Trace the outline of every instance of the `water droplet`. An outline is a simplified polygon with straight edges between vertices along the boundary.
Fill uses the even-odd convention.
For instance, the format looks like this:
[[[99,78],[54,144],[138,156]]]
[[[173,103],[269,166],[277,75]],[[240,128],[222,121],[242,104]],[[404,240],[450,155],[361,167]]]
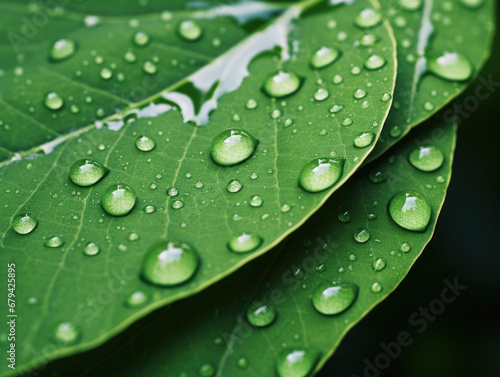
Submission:
[[[382,270],[386,267],[386,263],[384,259],[385,258],[378,258],[372,262],[372,267],[374,271],[378,272]]]
[[[356,16],[355,21],[355,23],[358,27],[363,28],[371,28],[379,24],[382,20],[381,15],[379,12],[371,8],[367,8],[363,10]]]
[[[371,34],[364,34],[360,41],[361,46],[368,47],[374,46],[377,41],[377,37],[375,35]]]
[[[463,81],[468,79],[472,76],[473,70],[472,64],[468,58],[461,54],[454,52],[444,52],[442,53],[432,53],[427,55],[427,67],[430,72],[443,79],[454,81]]]
[[[388,206],[389,213],[394,222],[403,228],[413,231],[424,232],[430,220],[431,214],[431,207],[425,198],[419,193],[412,191],[403,191],[395,194],[391,199]]]
[[[472,9],[476,9],[480,7],[484,4],[484,0],[460,0],[460,4],[467,8]]]
[[[349,211],[339,211],[338,214],[338,220],[343,223],[346,223],[350,221],[351,219],[351,215]]]
[[[278,375],[280,377],[306,377],[311,375],[311,373],[321,357],[321,351],[314,349],[285,349],[278,357],[276,366]]]
[[[340,75],[336,74],[333,78],[332,81],[334,84],[338,84],[342,83],[343,79],[344,78]]]
[[[184,207],[184,202],[180,200],[177,200],[173,202],[172,203],[171,207],[174,209],[180,209]]]
[[[253,99],[249,99],[246,104],[246,108],[251,110],[256,108],[258,105],[257,101]]]
[[[357,66],[354,66],[351,70],[351,74],[355,75],[359,75],[361,73],[361,69]]]
[[[428,111],[432,111],[434,109],[434,105],[430,102],[425,102],[423,108],[424,106],[424,109]]]
[[[154,213],[156,209],[155,207],[151,205],[148,205],[144,207],[144,212],[148,214]]]
[[[58,93],[54,92],[50,92],[45,96],[44,103],[47,108],[51,110],[57,110],[61,109],[64,104],[64,100],[63,99]]]
[[[365,62],[365,67],[370,70],[374,70],[378,69],[382,67],[386,64],[386,60],[381,56],[380,55],[372,54]]]
[[[329,188],[339,181],[342,175],[345,159],[341,158],[327,159],[329,158],[322,158],[318,159],[315,159],[305,164],[300,172],[299,179],[299,185],[305,190],[311,192],[319,192]]]
[[[419,10],[422,4],[422,0],[398,0],[398,2],[402,9],[406,10],[407,11],[414,11]]]
[[[248,365],[248,363],[247,359],[242,357],[243,358],[239,358],[237,362],[238,367],[242,369],[246,369]]]
[[[130,63],[132,63],[136,61],[137,59],[136,55],[131,51],[127,51],[124,55],[124,60]]]
[[[136,194],[134,190],[128,186],[124,184],[116,184],[110,186],[103,195],[101,204],[103,209],[110,215],[115,216],[123,216],[128,214],[133,208],[135,204],[136,200]]]
[[[191,42],[197,41],[202,37],[203,31],[199,24],[195,21],[191,20],[185,20],[180,23],[177,28],[177,32],[180,37],[185,40]]]
[[[230,166],[238,164],[249,158],[254,152],[258,144],[258,140],[243,130],[237,129],[228,129],[217,135],[214,139],[211,146],[211,154],[213,161],[222,166]]]
[[[363,148],[367,147],[372,144],[375,138],[375,134],[371,132],[362,132],[355,137],[353,144],[356,148]]]
[[[368,175],[369,180],[373,183],[381,183],[386,181],[387,179],[384,173],[381,171],[377,169],[375,169],[371,171],[370,172]]]
[[[271,97],[281,98],[292,94],[296,92],[299,88],[301,84],[301,80],[299,76],[292,72],[288,72],[280,70],[271,74],[265,79],[263,87],[264,92]]]
[[[352,124],[353,122],[351,118],[348,117],[344,119],[342,123],[344,126],[348,126]]]
[[[248,308],[246,312],[246,316],[249,323],[256,327],[265,327],[270,325],[274,321],[276,317],[276,313],[273,307],[266,304],[257,302],[258,301],[253,301]]]
[[[135,241],[139,239],[139,237],[137,233],[131,233],[128,238],[129,241]]]
[[[80,327],[75,324],[71,322],[60,322],[54,329],[51,334],[54,341],[64,346],[72,345],[78,342],[81,336],[81,331]]]
[[[142,68],[145,73],[151,75],[155,74],[157,71],[157,65],[154,63],[150,61],[145,61],[143,64]]]
[[[85,255],[89,256],[93,256],[98,254],[100,251],[100,249],[98,245],[93,242],[89,242],[85,247],[83,251]]]
[[[15,219],[13,221],[12,225],[15,232],[21,235],[25,235],[31,233],[36,227],[38,223],[35,217],[32,215],[28,213],[24,213],[24,214],[17,215]]]
[[[390,93],[384,93],[381,98],[381,101],[385,102],[390,100],[392,97]]]
[[[98,182],[109,173],[109,170],[102,165],[98,162],[93,160],[87,159],[82,159],[75,162],[71,167],[69,173],[69,177],[73,183],[79,186],[85,187],[93,185]]]
[[[263,200],[259,195],[255,195],[253,196],[252,196],[249,202],[250,206],[255,207],[259,207],[263,204]]]
[[[198,254],[191,246],[185,243],[177,241],[164,241],[151,247],[145,255],[142,264],[142,277],[148,282],[155,285],[166,286],[171,286],[181,284],[189,280],[195,273],[200,261]]]
[[[314,94],[314,99],[317,101],[323,101],[327,99],[329,95],[329,93],[326,89],[322,88],[318,88],[316,92]]]
[[[174,187],[167,189],[167,193],[170,197],[174,197],[178,195],[178,193],[179,193],[177,188]]]
[[[272,119],[276,119],[280,117],[282,114],[280,110],[278,109],[274,109],[271,113],[271,117]]]
[[[285,204],[282,206],[281,206],[280,210],[282,213],[286,213],[290,211],[291,207],[289,206],[291,205]]]
[[[69,58],[75,54],[76,50],[76,45],[74,41],[69,39],[59,39],[53,43],[51,47],[49,52],[49,56],[52,61],[61,61]]]
[[[108,80],[112,78],[113,74],[113,73],[110,68],[103,67],[100,72],[100,77],[105,80]]]
[[[396,138],[400,136],[401,136],[402,132],[402,128],[397,125],[395,125],[390,128],[389,133],[391,137]]]
[[[228,192],[234,193],[238,192],[242,189],[243,185],[242,182],[236,179],[232,179],[227,185],[226,188]]]
[[[334,105],[328,110],[332,113],[337,113],[341,111],[344,107],[340,105]]]
[[[403,242],[400,247],[400,250],[405,253],[410,251],[411,249],[411,247],[409,243],[407,242]]]
[[[262,244],[263,240],[260,236],[254,234],[248,233],[244,233],[232,236],[228,243],[228,248],[232,251],[236,253],[246,253],[254,250],[258,248]]]
[[[148,295],[145,292],[141,291],[136,291],[131,293],[130,293],[125,300],[125,305],[130,308],[136,308],[144,305],[149,299]]]
[[[310,59],[310,63],[313,68],[320,69],[330,65],[338,59],[340,55],[340,51],[336,48],[325,47],[321,47],[314,52]]]
[[[382,291],[383,287],[382,287],[381,283],[378,282],[374,282],[371,287],[371,291],[375,293],[378,293]]]
[[[353,96],[357,99],[361,99],[365,97],[367,93],[362,89],[357,89],[356,91],[355,89]]]
[[[422,171],[430,172],[439,169],[442,165],[444,161],[444,156],[442,152],[438,147],[430,145],[416,147],[409,155],[409,160],[412,165],[416,168]]]
[[[326,283],[324,283],[315,290],[312,295],[312,303],[316,310],[321,313],[327,315],[333,315],[341,313],[351,306],[356,299],[359,289],[357,285],[349,283],[337,284],[333,285]]]
[[[211,364],[207,363],[207,364],[202,365],[199,370],[199,375],[202,377],[213,377],[216,371],[215,368]]]
[[[366,243],[370,238],[370,233],[365,229],[360,229],[356,234],[355,232],[353,236],[355,240],[355,241],[359,243]]]
[[[147,136],[143,135],[136,140],[135,144],[137,148],[138,149],[142,151],[146,152],[150,151],[154,149],[156,145],[155,140]]]
[[[64,239],[63,241],[62,237],[56,236],[52,236],[54,237],[49,237],[44,244],[46,247],[55,248],[61,247],[64,243]]]
[[[133,37],[133,42],[136,46],[141,47],[143,47],[149,44],[151,38],[150,37],[147,33],[140,31],[139,31],[135,33]]]

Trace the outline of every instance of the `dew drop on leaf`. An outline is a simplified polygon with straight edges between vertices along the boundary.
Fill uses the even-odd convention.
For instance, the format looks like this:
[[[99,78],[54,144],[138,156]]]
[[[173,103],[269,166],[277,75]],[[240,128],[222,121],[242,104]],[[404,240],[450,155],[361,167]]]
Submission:
[[[171,197],[174,197],[178,195],[179,193],[177,188],[173,187],[167,190],[167,194]]]
[[[130,308],[136,308],[142,306],[147,302],[149,301],[149,297],[148,296],[145,292],[139,290],[131,293],[126,297],[125,302],[125,306],[126,306]]]
[[[374,46],[377,40],[376,36],[372,34],[364,34],[360,41],[360,45],[364,47],[369,47]]]
[[[144,212],[148,214],[154,213],[156,210],[156,208],[152,205],[148,205],[144,207]]]
[[[177,241],[164,241],[151,247],[144,256],[141,269],[141,274],[145,281],[154,285],[165,286],[172,286],[184,283],[194,276],[200,261],[198,254],[194,248],[185,243]]]
[[[253,196],[252,196],[249,202],[250,206],[255,207],[259,207],[263,204],[263,200],[259,195],[255,195]]]
[[[299,88],[301,84],[301,78],[293,72],[289,72],[280,70],[269,75],[265,80],[263,85],[263,89],[265,93],[271,97],[278,98],[284,97],[292,94],[296,92]]]
[[[311,373],[318,362],[322,351],[314,349],[295,349],[285,349],[278,357],[276,365],[277,372],[279,377],[306,377],[311,375]]]
[[[326,315],[335,315],[344,311],[352,305],[356,298],[359,290],[358,285],[349,283],[337,284],[332,285],[327,283],[324,283],[315,290],[312,295],[312,302],[315,309],[319,312]]]
[[[83,253],[88,256],[93,256],[97,255],[100,251],[100,249],[98,245],[93,242],[89,242],[84,248]]]
[[[49,52],[49,56],[51,60],[56,62],[64,60],[69,58],[75,54],[76,50],[76,44],[73,40],[67,39],[59,39],[52,44]]]
[[[133,208],[136,202],[137,197],[135,191],[127,185],[123,184],[116,184],[110,186],[104,193],[102,199],[102,207],[109,215],[114,216],[123,216],[128,214]]]
[[[339,211],[337,216],[339,221],[343,223],[346,223],[350,221],[351,219],[351,215],[349,211]]]
[[[202,37],[203,31],[199,24],[192,20],[185,20],[180,23],[177,28],[177,32],[179,36],[183,39],[187,41],[192,42],[196,41]]]
[[[79,186],[85,187],[93,185],[101,180],[105,176],[109,173],[109,170],[102,165],[98,162],[94,160],[88,159],[82,159],[75,162],[71,167],[69,173],[69,177],[73,183]]]
[[[379,282],[374,282],[370,288],[373,293],[377,293],[381,292],[383,288],[381,283]]]
[[[141,47],[143,47],[149,44],[151,38],[150,37],[148,34],[142,31],[139,31],[135,33],[133,37],[133,42],[136,46]]]
[[[228,129],[217,135],[214,139],[211,146],[211,156],[215,163],[222,166],[230,166],[238,164],[249,158],[254,152],[258,144],[258,140],[243,130],[237,129]]]
[[[299,185],[305,190],[309,192],[319,192],[327,189],[334,185],[342,177],[345,158],[339,158],[329,159],[327,158],[322,158],[318,159],[315,159],[305,164],[301,170],[299,177]]]
[[[406,253],[410,251],[411,249],[411,247],[409,243],[407,242],[403,242],[400,247],[400,249],[401,251]]]
[[[472,64],[468,58],[461,54],[454,52],[444,52],[442,53],[430,53],[427,57],[427,69],[435,75],[441,78],[452,81],[463,81],[468,79],[472,76],[473,70]]]
[[[45,96],[44,100],[44,104],[48,109],[53,110],[58,110],[62,108],[64,104],[64,100],[58,93],[54,92],[50,92]]]
[[[387,179],[384,173],[381,171],[377,169],[374,169],[370,171],[368,175],[369,180],[373,183],[381,183],[387,181]]]
[[[362,89],[357,89],[356,91],[355,89],[353,96],[357,99],[361,99],[365,97],[367,93]]]
[[[395,194],[391,199],[388,206],[389,213],[394,222],[405,229],[418,232],[424,232],[430,220],[431,214],[431,207],[425,198],[420,194],[414,191],[402,191]]]
[[[216,370],[214,366],[208,363],[203,365],[202,365],[199,370],[199,373],[200,377],[213,377],[215,374]]]
[[[228,243],[228,248],[232,251],[236,253],[246,253],[254,250],[258,248],[262,244],[263,240],[260,236],[250,233],[243,233],[241,234],[232,236]]]
[[[340,55],[340,51],[336,48],[327,47],[323,46],[315,51],[312,55],[310,61],[311,66],[316,69],[320,69],[330,65],[338,59]]]
[[[327,99],[329,95],[329,93],[326,89],[322,88],[318,88],[316,92],[314,94],[314,99],[319,102],[323,101]]]
[[[411,151],[409,155],[409,160],[412,165],[416,168],[422,171],[430,172],[439,169],[442,165],[444,161],[444,156],[442,152],[437,146],[427,145],[418,147]]]
[[[227,191],[231,193],[236,193],[240,191],[243,187],[243,186],[242,182],[236,179],[234,179],[229,182],[228,183],[226,187]]]
[[[112,73],[111,69],[105,67],[101,69],[100,73],[100,77],[105,80],[108,80],[112,78],[113,74],[113,71]]]
[[[367,8],[363,10],[356,16],[355,21],[356,26],[357,26],[364,29],[367,28],[371,28],[377,25],[381,22],[382,18],[380,13],[377,11],[371,8]]]
[[[360,229],[358,232],[354,233],[353,238],[354,236],[355,241],[359,243],[366,243],[370,238],[370,233],[365,229]]]
[[[36,227],[38,223],[35,217],[27,212],[22,214],[18,215],[14,218],[12,225],[15,232],[21,235],[25,235],[31,233]]]
[[[467,8],[472,9],[477,9],[483,5],[484,4],[484,0],[459,0],[460,4]]]
[[[419,10],[422,4],[422,0],[398,0],[398,2],[402,9],[406,10],[407,11],[414,11]]]
[[[154,75],[157,71],[157,65],[154,63],[150,61],[145,61],[143,64],[142,69],[144,72],[150,75]]]
[[[143,135],[136,140],[135,144],[137,148],[138,149],[142,151],[146,152],[150,151],[154,149],[156,145],[155,140],[147,136]]]
[[[80,327],[75,324],[71,322],[62,322],[57,324],[53,330],[51,334],[54,341],[59,344],[64,346],[68,346],[76,344],[79,340],[81,336],[81,331]]]
[[[382,67],[386,64],[386,60],[381,56],[380,55],[372,54],[365,62],[365,67],[370,70],[374,70],[378,69]]]
[[[359,134],[354,138],[353,145],[357,148],[364,148],[370,146],[373,142],[375,138],[375,134],[371,132],[363,132]]]
[[[184,207],[184,202],[181,200],[177,200],[171,203],[173,204],[170,206],[174,209],[180,209]]]
[[[248,322],[252,325],[256,327],[265,327],[270,325],[274,321],[276,317],[276,313],[275,309],[271,306],[264,303],[256,302],[258,301],[253,301],[250,305],[246,311],[246,315]]]
[[[382,270],[386,267],[386,263],[384,259],[385,258],[378,258],[372,262],[372,267],[374,271],[378,272]]]
[[[56,236],[52,236],[54,237],[50,237],[45,241],[44,245],[47,247],[52,248],[56,248],[61,247],[64,243],[64,241],[62,237]]]

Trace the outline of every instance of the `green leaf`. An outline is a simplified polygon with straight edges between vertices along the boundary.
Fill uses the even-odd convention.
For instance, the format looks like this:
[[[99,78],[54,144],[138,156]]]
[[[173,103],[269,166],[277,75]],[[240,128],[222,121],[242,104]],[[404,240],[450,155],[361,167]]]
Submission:
[[[84,16],[75,10],[55,19],[36,35],[40,42],[26,45],[25,62],[12,64],[0,80],[7,129],[4,147],[12,152],[30,148],[0,166],[2,215],[0,219],[0,242],[3,261],[16,263],[18,277],[17,308],[29,326],[18,326],[17,368],[32,366],[57,357],[96,346],[157,307],[200,291],[270,249],[303,223],[360,166],[373,147],[392,102],[380,99],[392,92],[395,79],[395,61],[392,31],[383,21],[366,30],[354,26],[355,17],[372,3],[360,0],[353,3],[331,6],[310,1],[283,6],[280,15],[262,29],[254,30],[230,50],[191,75],[198,63],[188,68],[192,54],[208,54],[207,61],[223,50],[213,47],[213,38],[225,40],[224,49],[242,39],[243,29],[229,16],[213,18],[210,9],[195,19],[204,32],[199,42],[182,41],[176,30],[185,13],[172,13],[166,22],[157,14],[138,15],[139,26],[127,16],[102,16],[102,22],[89,29],[80,27]],[[148,249],[165,240],[179,240],[196,250],[202,261],[193,278],[184,284],[167,288],[153,287],[140,277],[142,260]],[[239,165],[223,168],[212,161],[210,146],[216,135],[229,127],[240,127],[259,141],[254,156]],[[320,158],[334,159],[337,176],[329,177],[331,186],[320,193],[308,193],[298,186],[302,166]],[[145,77],[140,65],[146,61],[155,62],[159,58],[157,76],[168,75],[167,85],[162,81],[155,89],[171,86],[153,97],[148,93],[136,103],[113,102],[136,88]],[[301,83],[295,94],[278,99],[268,97],[261,88],[268,75],[281,68],[299,75]],[[77,182],[91,182],[101,178],[93,187],[78,187],[68,177],[71,166],[80,159],[97,160],[97,174]],[[62,37],[74,39],[78,48],[76,54],[56,64],[47,60],[49,41]],[[336,48],[341,52],[335,63],[321,69],[311,69],[312,52],[324,46]],[[228,242],[245,231],[262,239],[251,253],[230,252]],[[39,221],[32,232],[22,236],[13,231],[12,222],[27,212]],[[54,332],[60,323],[72,322],[81,332],[73,331],[70,342],[54,342]],[[113,209],[106,199],[117,185],[127,186],[128,199]],[[66,103],[60,110],[50,110],[43,105],[44,95],[54,90]],[[140,306],[125,308],[128,295],[137,290],[148,290],[149,299]],[[131,37],[140,29],[148,33],[152,39],[146,47],[133,47]],[[372,53],[384,58],[386,64],[376,71],[362,68]],[[61,134],[39,148],[38,143],[48,135],[38,135],[34,123]],[[14,27],[16,4],[3,2],[8,31]],[[369,32],[378,40],[373,49],[358,47],[356,42]],[[94,119],[97,106],[119,113],[79,128]],[[188,57],[172,66],[172,55],[186,48]],[[122,58],[130,48],[139,56],[132,66]],[[127,214],[135,191],[138,200],[129,215],[114,218],[106,213]],[[84,91],[92,91],[93,102],[87,106]],[[71,96],[80,109],[78,114],[71,113]],[[143,134],[156,141],[154,150],[149,139],[138,140]],[[243,187],[234,193],[239,183],[227,185],[236,178]],[[81,81],[74,78],[77,69],[82,71]],[[126,78],[122,83],[117,77],[122,70]],[[105,60],[101,65],[94,62],[99,55]],[[249,246],[236,245],[232,250],[239,251]],[[312,186],[315,190],[325,181],[317,181]],[[161,49],[164,42],[177,47]],[[329,100],[318,100],[329,91]],[[43,246],[62,243],[59,247]],[[80,25],[71,18],[79,17]]]
[[[393,105],[379,141],[370,158],[374,159],[407,134],[411,128],[419,124],[443,107],[463,91],[480,70],[490,55],[494,32],[494,0],[483,0],[476,2],[470,2],[463,0],[452,2],[445,0],[425,0],[405,1],[381,0],[382,11],[388,18],[393,27],[398,46],[398,74]],[[440,57],[443,52],[456,52],[470,62],[473,73],[469,79],[457,80],[446,79],[428,71],[436,54]],[[453,115],[448,111],[448,116],[451,121]],[[468,2],[478,6],[467,6]],[[448,67],[444,70],[449,72],[452,68]]]
[[[432,236],[450,178],[456,131],[456,126],[435,119],[411,135],[390,153],[390,157],[369,165],[358,173],[340,190],[295,234],[279,248],[246,266],[236,273],[199,294],[153,313],[104,345],[92,351],[55,362],[47,368],[46,375],[56,372],[60,375],[83,373],[99,376],[113,373],[117,375],[178,376],[196,376],[203,366],[211,365],[217,376],[275,376],[277,359],[284,349],[291,348],[320,350],[321,356],[314,370],[318,370],[332,353],[348,330],[394,290],[405,276]],[[387,206],[394,194],[403,190],[416,191],[424,196],[430,205],[432,212],[429,224],[424,232],[414,232],[399,227],[389,216]],[[317,287],[334,283],[358,285],[357,297],[349,308],[349,293],[343,297],[345,311],[335,315],[322,315],[314,307],[311,300]],[[430,145],[437,147],[445,157],[441,167],[431,172],[418,171],[408,161],[409,154],[416,148]],[[266,327],[256,327],[249,324],[245,311],[256,304],[266,304],[276,312],[274,322]],[[362,243],[354,240],[360,229],[364,229],[370,234],[369,241]],[[376,171],[383,172],[386,182],[373,183],[369,178]],[[349,222],[339,221],[336,216],[346,221],[345,211],[349,211]]]

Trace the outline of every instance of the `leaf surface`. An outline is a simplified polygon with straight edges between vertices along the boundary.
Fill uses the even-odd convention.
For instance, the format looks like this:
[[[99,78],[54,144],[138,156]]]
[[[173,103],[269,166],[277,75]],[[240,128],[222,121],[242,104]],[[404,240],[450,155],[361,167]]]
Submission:
[[[318,350],[322,353],[317,365],[310,372],[317,371],[333,352],[347,331],[397,287],[431,238],[449,183],[457,127],[434,118],[424,127],[410,135],[385,158],[362,169],[317,212],[305,225],[278,248],[244,267],[236,273],[199,294],[154,312],[99,348],[49,365],[46,372],[81,376],[113,374],[117,375],[178,376],[195,376],[207,370],[213,370],[215,376],[276,376],[276,361],[285,349]],[[424,232],[414,232],[401,228],[389,217],[387,206],[393,195],[403,190],[417,191],[426,198],[432,209],[430,221]],[[321,314],[312,306],[311,297],[318,286],[327,283],[355,283],[360,289],[354,303],[342,313],[331,316]],[[408,161],[409,153],[417,147],[430,144],[438,147],[445,156],[442,166],[433,172],[425,172],[415,169]],[[250,325],[245,312],[254,302],[264,303],[275,310],[277,316],[271,325],[261,328]],[[352,236],[364,228],[371,236],[366,243],[358,243]],[[368,177],[375,170],[383,173],[387,180],[374,184]],[[337,213],[350,211],[350,221],[342,222],[337,219]],[[384,259],[385,267],[379,261],[375,270],[373,265],[380,257]]]
[[[375,6],[366,1],[357,0],[351,4],[331,5],[308,1],[285,6],[276,16],[274,4],[266,26],[247,32],[232,16],[216,16],[209,10],[198,16],[188,13],[202,27],[203,35],[198,42],[181,41],[176,28],[186,14],[138,14],[135,21],[128,15],[121,17],[101,15],[101,22],[89,28],[81,28],[86,16],[78,14],[79,23],[72,20],[76,8],[53,19],[33,37],[39,42],[26,44],[26,51],[8,61],[1,81],[4,124],[2,139],[4,150],[17,155],[0,165],[1,192],[0,241],[2,261],[17,264],[17,306],[28,326],[18,326],[17,367],[24,368],[97,345],[154,309],[199,291],[270,249],[300,225],[358,168],[374,146],[392,101],[380,101],[383,94],[392,93],[395,79],[395,54],[391,29],[383,20],[368,31],[379,41],[372,49],[355,47],[367,30],[354,27],[354,19],[363,9]],[[199,254],[202,261],[194,277],[185,284],[169,288],[151,287],[140,275],[143,256],[151,246],[164,239],[188,242]],[[210,157],[210,146],[215,136],[229,127],[243,128],[260,141],[254,155],[244,163],[229,168],[216,165]],[[320,157],[346,158],[342,175],[335,184],[321,193],[308,193],[297,185],[302,165]],[[128,184],[137,194],[137,202],[129,216],[109,217],[101,207],[105,190],[113,184]],[[303,79],[299,91],[287,98],[273,99],[260,90],[267,75],[279,69],[295,72]],[[67,178],[71,164],[83,158],[95,159],[111,171],[93,187],[77,187]],[[78,46],[75,56],[53,64],[46,59],[50,41],[57,37],[74,38]],[[258,250],[244,254],[231,253],[227,245],[230,237],[250,232],[264,239]],[[342,54],[335,63],[320,70],[311,68],[310,57],[321,46],[337,47]],[[55,344],[51,335],[59,323],[73,322],[82,332],[75,344]],[[152,289],[148,305],[124,310],[124,294],[139,289]],[[17,215],[30,212],[38,221],[37,227],[28,235],[18,235],[11,226]],[[16,12],[24,12],[24,6],[9,2],[1,3],[6,31],[14,28]],[[52,90],[64,97],[64,106],[56,112],[43,106],[43,96]],[[167,77],[132,101],[124,97],[149,79]],[[384,57],[385,65],[376,71],[361,68],[372,53]],[[156,147],[148,153],[137,149],[135,143],[143,134],[155,140]],[[152,36],[149,45],[135,48],[131,39],[137,30]],[[373,141],[361,148],[353,146],[355,137],[370,131]],[[146,75],[141,64],[158,61],[156,74]],[[56,249],[43,246],[52,237],[60,237],[65,243]],[[240,192],[229,192],[226,185],[234,178],[242,183]],[[139,57],[132,65],[122,59],[130,49]],[[102,67],[112,70],[112,77],[103,81]],[[313,98],[319,88],[321,96],[329,92],[327,101]],[[104,109],[103,120],[94,121],[100,107]],[[88,247],[99,252],[92,256],[83,254]],[[247,104],[251,98],[258,104],[251,110]],[[178,192],[174,197],[165,193],[172,187]],[[206,59],[195,59],[193,54],[203,54]],[[80,110],[72,114],[72,101]],[[91,93],[92,100],[89,105],[84,98]],[[123,71],[125,80],[118,80],[119,73]],[[220,48],[212,46],[220,38]],[[81,79],[73,78],[80,69]],[[331,81],[338,74],[343,80]]]

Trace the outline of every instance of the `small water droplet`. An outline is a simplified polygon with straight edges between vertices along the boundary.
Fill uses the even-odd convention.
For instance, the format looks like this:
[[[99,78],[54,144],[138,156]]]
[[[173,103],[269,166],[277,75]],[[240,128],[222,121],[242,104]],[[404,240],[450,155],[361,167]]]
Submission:
[[[343,169],[345,161],[345,158],[336,158],[332,159],[324,158],[315,159],[305,164],[300,172],[299,179],[299,185],[305,190],[311,192],[319,192],[329,188],[339,181],[343,173]]]
[[[97,255],[100,251],[100,249],[98,245],[93,242],[89,242],[85,247],[83,251],[85,255],[89,256],[93,256]]]
[[[31,233],[36,227],[38,223],[35,217],[28,213],[24,213],[16,216],[12,224],[13,228],[15,232],[21,235],[25,235]]]
[[[343,77],[341,75],[337,74],[333,77],[332,81],[334,84],[338,84],[342,83],[343,79]]]
[[[217,135],[214,139],[211,146],[211,154],[213,161],[222,166],[230,166],[238,164],[249,158],[254,152],[259,142],[252,136],[243,130],[237,129],[228,129]]]
[[[81,331],[80,327],[75,324],[71,322],[62,322],[58,324],[53,330],[51,334],[54,341],[59,344],[65,346],[69,346],[77,343],[81,336]]]
[[[401,136],[402,132],[402,128],[397,125],[395,125],[390,128],[389,133],[391,137],[396,138],[400,136]]]
[[[422,0],[398,0],[398,2],[402,9],[406,10],[407,11],[414,11],[419,10],[422,4]]]
[[[246,108],[251,110],[256,108],[258,105],[257,101],[254,99],[249,99],[246,104]]]
[[[135,308],[143,306],[145,303],[149,301],[149,299],[148,295],[144,292],[139,290],[140,291],[135,291],[129,294],[125,300],[125,305],[130,308]]]
[[[137,197],[135,191],[127,185],[123,184],[116,184],[108,187],[108,189],[104,192],[101,205],[105,212],[112,216],[123,216],[128,214],[133,208],[136,202]]]
[[[484,4],[484,0],[459,0],[460,4],[467,8],[472,9],[477,9],[483,5]]]
[[[204,187],[204,186],[203,182],[199,181],[196,181],[194,185],[195,188],[200,189]]]
[[[100,72],[100,77],[105,80],[108,80],[112,78],[113,74],[113,73],[110,68],[104,67],[103,67]]]
[[[133,42],[136,46],[141,47],[148,45],[151,39],[149,35],[146,33],[142,31],[139,31],[135,33],[133,37]]]
[[[145,61],[143,64],[142,69],[146,74],[153,75],[157,72],[157,65],[154,63],[150,61]]]
[[[137,148],[138,149],[142,151],[146,152],[150,151],[154,149],[156,145],[155,140],[147,136],[143,135],[136,140],[135,144]]]
[[[242,188],[243,186],[242,182],[236,179],[232,179],[227,185],[226,188],[228,192],[235,193],[239,192]]]
[[[426,145],[415,148],[409,155],[409,160],[412,165],[416,168],[422,171],[430,172],[439,169],[442,165],[444,161],[444,156],[442,152],[438,147],[430,145]]]
[[[441,53],[430,53],[427,57],[427,67],[430,72],[441,78],[452,81],[463,81],[468,79],[472,76],[473,70],[472,64],[468,58],[461,54],[454,52],[443,52]]]
[[[367,93],[362,89],[356,89],[353,94],[354,98],[359,99],[361,99],[365,97]]]
[[[189,245],[185,243],[177,241],[164,241],[151,247],[147,252],[144,257],[141,270],[142,277],[149,283],[162,286],[172,286],[184,283],[190,279],[195,273],[198,267],[200,260],[197,251]]]
[[[322,88],[318,88],[316,92],[314,94],[314,99],[319,102],[327,99],[329,95],[329,93],[326,89]]]
[[[56,236],[52,236],[54,237],[49,237],[44,244],[46,247],[55,248],[61,247],[64,243],[64,241],[62,237]]]
[[[255,195],[253,196],[252,196],[249,202],[249,205],[253,207],[259,207],[263,204],[263,200],[259,195]]]
[[[384,93],[381,98],[381,101],[385,102],[390,100],[392,97],[390,93]]]
[[[377,41],[377,37],[375,35],[371,34],[364,34],[360,41],[360,45],[364,47],[369,47],[374,46]]]
[[[236,253],[246,253],[254,250],[258,248],[262,244],[263,240],[260,236],[250,233],[243,233],[239,235],[235,235],[231,237],[228,243],[228,248],[232,251]]]
[[[237,364],[240,369],[246,369],[248,366],[248,362],[246,358],[243,357],[238,359]]]
[[[378,272],[382,270],[386,267],[386,263],[384,259],[385,258],[378,258],[372,262],[372,267],[374,271]]]
[[[276,317],[276,313],[273,307],[269,305],[255,301],[253,301],[248,308],[246,312],[246,316],[249,323],[256,327],[265,327],[270,325],[274,321]]]
[[[360,229],[358,232],[354,233],[353,238],[354,236],[355,241],[359,243],[366,243],[370,238],[370,233],[365,229]]]
[[[403,242],[400,247],[400,249],[401,251],[406,253],[410,251],[411,249],[411,247],[409,243],[407,242]]]
[[[339,211],[337,216],[339,221],[343,223],[346,223],[350,221],[351,220],[351,216],[350,211]]]
[[[371,28],[377,25],[381,22],[382,19],[381,14],[377,11],[371,8],[366,8],[363,10],[357,15],[355,19],[355,23],[358,27],[363,28]]]
[[[387,179],[384,173],[381,171],[377,169],[374,169],[370,171],[368,175],[369,180],[373,183],[381,183],[386,181]]]
[[[199,370],[199,375],[202,377],[213,377],[215,374],[216,370],[214,366],[208,363],[203,365],[202,365]]]
[[[287,96],[292,94],[296,92],[299,88],[301,84],[301,80],[299,76],[292,72],[288,72],[280,70],[269,75],[265,80],[263,85],[263,89],[265,93],[271,97],[279,98]]]
[[[380,55],[372,54],[365,62],[365,67],[370,70],[374,70],[378,69],[382,67],[386,64],[386,60],[381,56]]]
[[[130,63],[132,63],[136,61],[137,59],[136,55],[131,51],[127,51],[124,55],[124,60]]]
[[[178,26],[177,31],[180,37],[187,41],[192,42],[199,40],[203,36],[203,31],[199,24],[195,21],[191,20],[186,20],[181,22]]]
[[[45,96],[44,103],[47,108],[51,110],[58,110],[62,108],[64,104],[64,100],[58,93],[54,92],[50,92]]]
[[[381,283],[377,282],[374,282],[371,287],[371,291],[375,293],[377,293],[381,292],[383,288]]]
[[[278,357],[276,367],[279,377],[305,377],[310,376],[312,372],[319,360],[321,355],[321,351],[314,349],[297,349],[285,349]]]
[[[148,214],[154,213],[156,210],[156,208],[155,207],[151,205],[148,205],[144,207],[144,212]]]
[[[431,214],[431,207],[425,198],[420,194],[414,191],[402,191],[395,194],[391,199],[388,206],[389,213],[394,222],[405,229],[418,232],[424,232],[430,220]]]
[[[167,194],[171,197],[174,197],[178,195],[179,193],[177,188],[173,187],[167,190]]]
[[[88,159],[82,159],[75,162],[71,167],[69,173],[69,177],[73,183],[79,186],[85,187],[93,185],[98,182],[109,173],[109,170],[102,165],[98,162],[94,160]]]
[[[174,209],[180,209],[184,207],[184,202],[180,200],[177,200],[173,202],[172,203],[171,207]]]
[[[370,146],[373,142],[375,138],[375,134],[372,132],[362,132],[356,136],[353,142],[353,145],[357,148],[364,148]]]
[[[352,305],[357,296],[359,289],[357,285],[349,283],[337,284],[332,285],[327,283],[324,283],[315,290],[312,295],[312,303],[316,310],[321,313],[327,315],[335,315],[344,311]]]
[[[49,52],[49,56],[52,61],[61,61],[69,58],[76,53],[76,44],[73,40],[67,39],[59,39],[53,43],[51,47]]]
[[[323,46],[315,51],[311,57],[310,63],[313,68],[320,69],[330,65],[338,59],[340,55],[340,51],[336,48],[327,47]]]

